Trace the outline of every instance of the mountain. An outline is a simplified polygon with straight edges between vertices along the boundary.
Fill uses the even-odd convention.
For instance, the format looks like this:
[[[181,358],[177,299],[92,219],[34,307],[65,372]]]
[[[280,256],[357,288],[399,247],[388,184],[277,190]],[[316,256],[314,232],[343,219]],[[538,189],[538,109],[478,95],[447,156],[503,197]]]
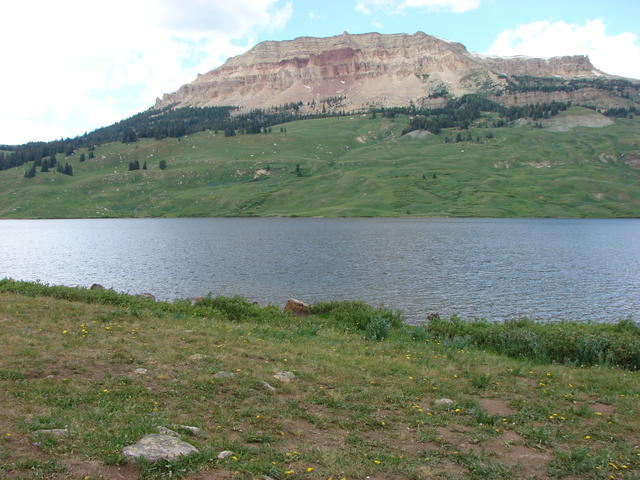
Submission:
[[[233,105],[249,109],[276,107],[299,102],[302,113],[322,111],[357,111],[371,108],[415,105],[419,107],[440,107],[450,98],[472,93],[482,94],[490,99],[509,106],[552,102],[571,102],[603,108],[626,108],[640,101],[640,82],[613,76],[597,70],[586,56],[568,56],[545,59],[522,57],[487,57],[471,53],[462,45],[422,33],[389,35],[374,33],[353,35],[346,33],[326,38],[301,37],[288,41],[267,41],[260,43],[246,53],[229,59],[222,65],[156,101],[156,108],[171,106],[210,106]]]

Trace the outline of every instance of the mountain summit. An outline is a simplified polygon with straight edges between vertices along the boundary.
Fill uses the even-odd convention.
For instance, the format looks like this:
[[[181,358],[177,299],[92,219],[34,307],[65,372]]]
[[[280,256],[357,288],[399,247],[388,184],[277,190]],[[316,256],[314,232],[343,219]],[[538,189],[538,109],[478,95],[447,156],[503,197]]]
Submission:
[[[424,107],[437,107],[445,103],[447,98],[473,93],[482,94],[505,105],[518,105],[551,101],[571,101],[610,108],[627,106],[634,92],[624,91],[630,88],[637,94],[638,84],[597,71],[586,56],[568,56],[545,59],[522,57],[489,57],[470,53],[462,44],[448,41],[420,32],[413,34],[386,34],[372,33],[351,35],[345,32],[341,35],[325,38],[303,37],[288,41],[266,41],[258,44],[246,53],[229,59],[222,65],[156,101],[156,107],[233,105],[249,109],[275,107],[299,102],[302,111],[323,110],[357,110],[378,107],[406,106],[412,103]]]

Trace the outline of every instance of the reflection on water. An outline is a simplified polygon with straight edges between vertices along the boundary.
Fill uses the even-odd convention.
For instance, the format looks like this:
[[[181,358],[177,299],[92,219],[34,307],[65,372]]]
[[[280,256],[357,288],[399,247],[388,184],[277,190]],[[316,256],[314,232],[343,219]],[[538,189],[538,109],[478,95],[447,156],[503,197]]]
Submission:
[[[0,220],[0,277],[84,286],[97,283],[130,293],[149,292],[164,300],[206,295],[241,295],[256,301],[281,305],[291,296],[307,302],[332,299],[358,299],[403,310],[411,321],[420,321],[430,312],[496,319],[524,316],[543,319],[590,319],[610,321],[638,313],[640,305],[640,220],[514,219],[214,219]]]

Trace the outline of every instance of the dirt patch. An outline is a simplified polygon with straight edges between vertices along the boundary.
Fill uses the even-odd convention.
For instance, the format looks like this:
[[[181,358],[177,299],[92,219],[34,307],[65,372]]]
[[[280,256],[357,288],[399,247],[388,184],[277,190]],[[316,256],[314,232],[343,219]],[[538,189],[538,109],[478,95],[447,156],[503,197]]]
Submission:
[[[614,121],[603,115],[595,112],[591,114],[579,115],[564,115],[552,118],[543,122],[544,125],[548,130],[556,132],[567,132],[577,127],[583,127],[600,128],[613,125]]]
[[[520,444],[525,440],[517,432],[507,431],[502,435],[487,442],[483,447],[484,452],[493,457],[497,461],[511,468],[517,468],[522,475],[527,476],[536,475],[541,477],[545,476],[547,466],[552,459],[552,455],[544,451],[530,449]]]
[[[541,477],[545,477],[547,468],[552,459],[552,455],[546,452],[531,449],[518,445],[516,446],[510,446],[505,448],[504,452],[497,452],[497,461],[513,468],[518,468],[524,476],[536,475]]]
[[[611,405],[608,405],[600,403],[593,403],[588,406],[589,410],[597,414],[600,413],[600,414],[609,416],[614,414],[615,412],[615,407]]]
[[[494,416],[506,417],[514,415],[518,412],[506,404],[506,402],[500,399],[484,398],[478,401],[478,404],[481,409],[488,414]]]
[[[430,479],[447,479],[454,478],[458,476],[464,476],[468,471],[463,467],[451,461],[445,461],[437,464],[420,467],[417,471],[421,478]]]
[[[67,458],[62,462],[72,476],[72,478],[83,478],[87,476],[90,478],[103,478],[111,480],[136,480],[140,477],[137,469],[129,465],[105,465],[99,462],[93,460],[76,458]]]
[[[212,470],[200,472],[184,477],[188,480],[226,480],[234,477],[233,473],[228,471],[222,470]]]
[[[335,430],[329,431],[320,429],[315,425],[307,421],[300,419],[294,419],[290,420],[286,420],[282,422],[283,431],[287,434],[287,438],[291,436],[297,439],[302,439],[317,444],[344,445],[344,440],[347,436],[348,432],[340,430]]]
[[[439,427],[436,429],[437,435],[435,439],[437,442],[449,445],[461,451],[470,451],[479,452],[482,447],[469,436],[469,430],[465,427],[460,427],[456,432],[443,427]]]

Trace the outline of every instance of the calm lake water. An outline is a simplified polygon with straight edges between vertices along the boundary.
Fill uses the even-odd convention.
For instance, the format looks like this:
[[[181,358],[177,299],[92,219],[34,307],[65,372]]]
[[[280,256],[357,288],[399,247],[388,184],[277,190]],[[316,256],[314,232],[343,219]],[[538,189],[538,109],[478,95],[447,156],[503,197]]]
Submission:
[[[411,323],[422,321],[428,313],[458,314],[465,318],[482,317],[494,320],[524,316],[537,319],[564,319],[612,321],[629,316],[638,321],[640,309],[640,220],[522,219],[210,219],[0,220],[0,277],[57,284],[87,286],[95,282],[119,291],[135,293],[148,292],[166,300],[207,295],[242,295],[249,299],[282,306],[289,296],[308,302],[335,299],[357,299],[402,310]]]

